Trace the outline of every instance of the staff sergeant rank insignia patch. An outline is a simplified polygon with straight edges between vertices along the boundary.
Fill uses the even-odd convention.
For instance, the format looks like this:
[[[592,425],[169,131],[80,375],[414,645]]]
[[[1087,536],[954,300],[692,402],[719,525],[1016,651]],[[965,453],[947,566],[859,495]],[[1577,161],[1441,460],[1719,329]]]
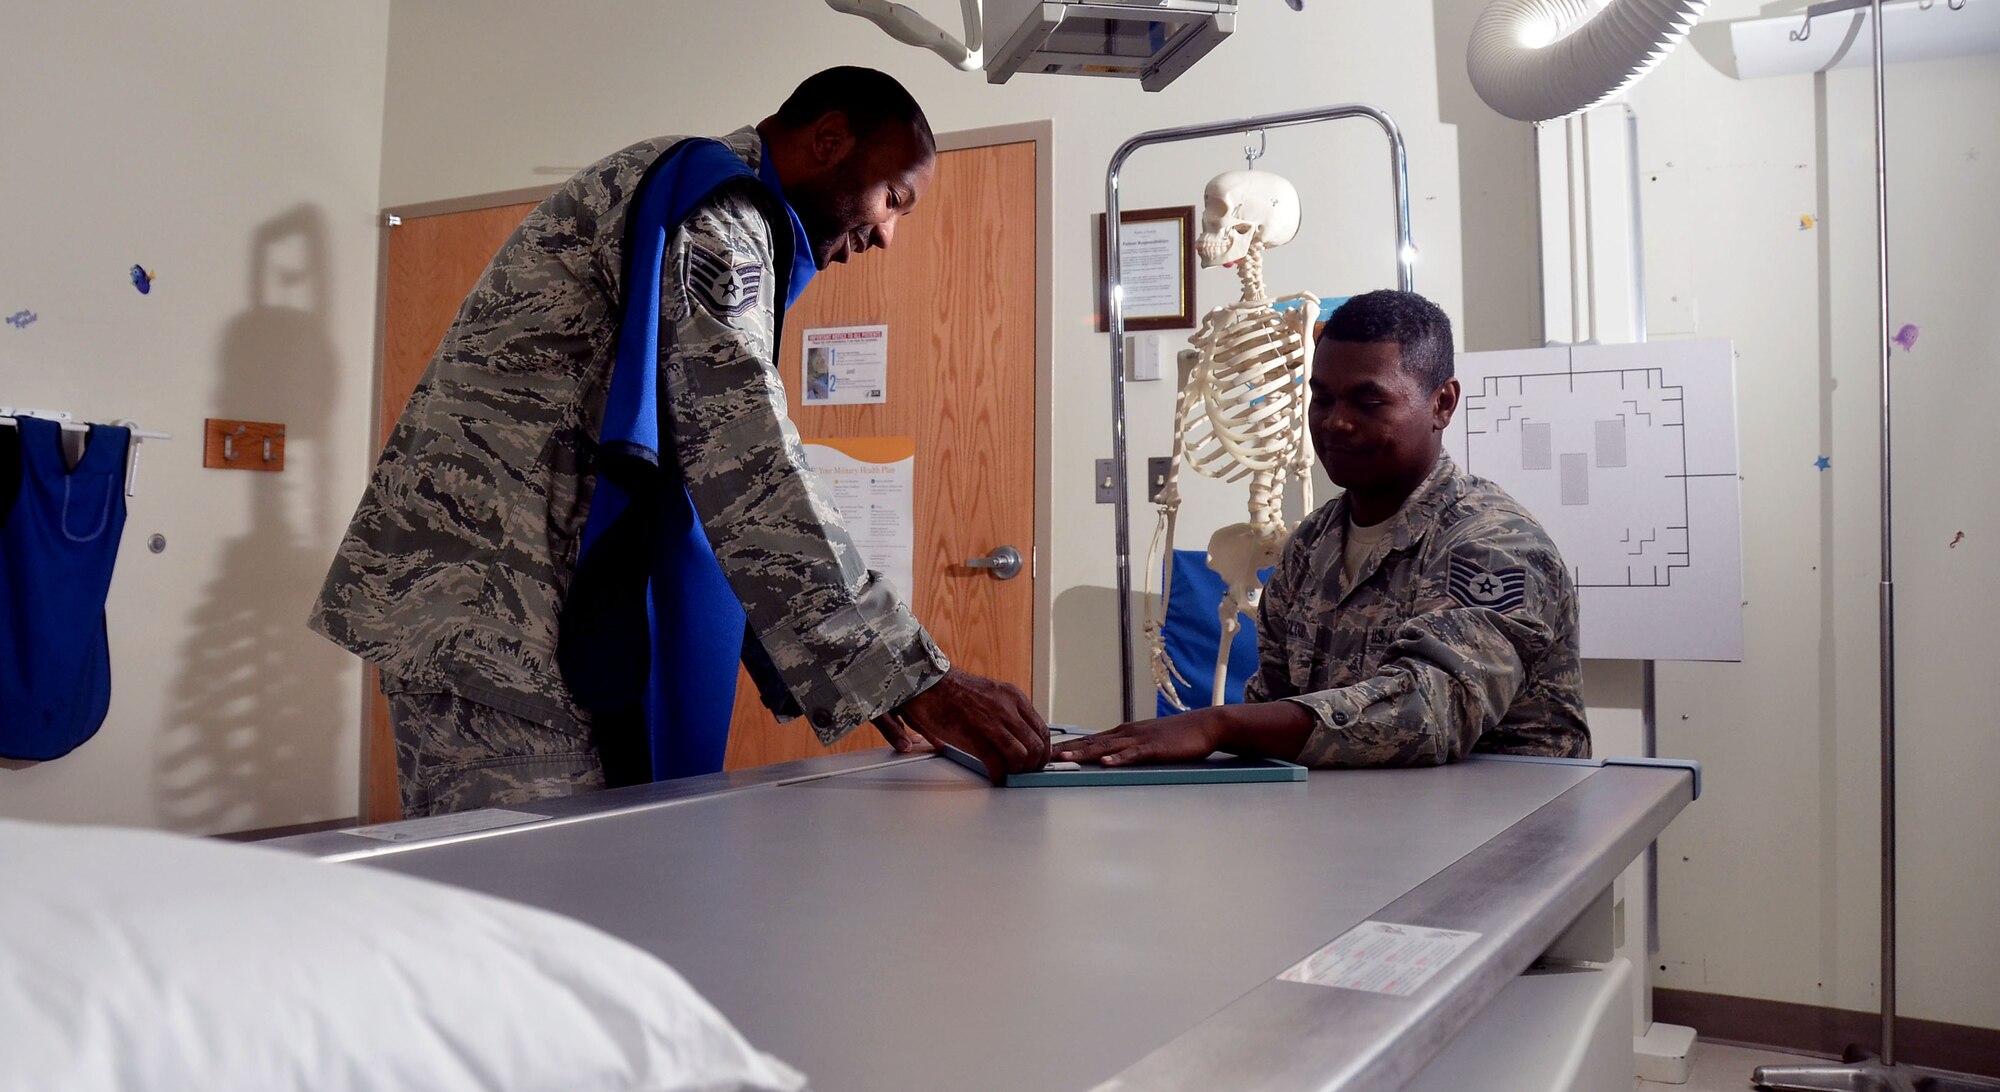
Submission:
[[[697,243],[689,247],[687,260],[686,285],[694,301],[719,317],[741,316],[758,303],[764,270],[755,262],[733,265],[725,258],[710,251]]]
[[[1504,613],[1519,609],[1525,604],[1527,577],[1525,569],[1518,567],[1505,568],[1490,572],[1472,561],[1454,555],[1449,561],[1448,590],[1453,599],[1468,607],[1490,609]]]

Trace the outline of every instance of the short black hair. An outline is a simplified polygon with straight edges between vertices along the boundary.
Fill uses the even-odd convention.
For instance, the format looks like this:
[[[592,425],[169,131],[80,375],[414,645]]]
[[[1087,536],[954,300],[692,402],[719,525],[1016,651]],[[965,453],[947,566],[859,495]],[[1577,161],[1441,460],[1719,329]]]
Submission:
[[[1334,312],[1322,329],[1319,340],[1349,343],[1397,343],[1403,369],[1422,384],[1425,393],[1434,392],[1454,377],[1454,338],[1450,320],[1442,309],[1417,293],[1392,290],[1379,290],[1352,297]]]
[[[830,111],[845,115],[849,126],[857,140],[869,138],[885,124],[898,123],[912,128],[925,154],[935,154],[935,138],[925,113],[913,97],[895,78],[877,70],[856,66],[840,66],[824,70],[803,81],[780,107],[775,117],[779,123],[794,130],[812,125]]]

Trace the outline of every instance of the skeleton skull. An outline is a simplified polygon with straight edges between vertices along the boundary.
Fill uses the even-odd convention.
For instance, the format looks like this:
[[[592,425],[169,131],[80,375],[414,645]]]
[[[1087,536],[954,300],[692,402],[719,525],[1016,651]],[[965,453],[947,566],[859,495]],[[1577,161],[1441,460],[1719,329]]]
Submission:
[[[1203,230],[1196,249],[1204,268],[1238,262],[1247,255],[1257,228],[1262,227],[1262,244],[1267,247],[1283,245],[1294,239],[1300,223],[1300,201],[1294,186],[1282,177],[1265,171],[1227,171],[1211,180],[1205,191]]]

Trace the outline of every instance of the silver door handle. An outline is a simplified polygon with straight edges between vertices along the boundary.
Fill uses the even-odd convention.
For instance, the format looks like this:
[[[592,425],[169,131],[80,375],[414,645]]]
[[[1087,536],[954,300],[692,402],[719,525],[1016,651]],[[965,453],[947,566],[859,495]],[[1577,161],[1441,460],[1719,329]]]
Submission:
[[[995,579],[1008,580],[1018,575],[1022,568],[1023,558],[1017,549],[1008,545],[1003,545],[994,549],[988,556],[969,559],[963,564],[968,568],[990,570]]]

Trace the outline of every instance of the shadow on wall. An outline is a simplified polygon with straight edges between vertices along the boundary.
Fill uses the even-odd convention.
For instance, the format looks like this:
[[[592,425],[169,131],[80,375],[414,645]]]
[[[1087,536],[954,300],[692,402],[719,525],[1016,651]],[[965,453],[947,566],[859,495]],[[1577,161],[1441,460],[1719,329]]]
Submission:
[[[322,521],[331,487],[325,440],[340,376],[330,329],[330,274],[324,215],[314,206],[304,204],[262,224],[252,235],[247,307],[229,323],[221,342],[217,387],[208,402],[221,414],[286,423],[287,468],[283,473],[249,473],[250,528],[222,546],[217,571],[202,593],[180,653],[182,667],[154,770],[162,826],[200,832],[237,831],[351,814],[351,802],[333,798],[331,769],[339,751],[338,714],[349,696],[334,665],[339,653],[303,626],[307,609],[328,564],[326,528],[306,525],[302,512]],[[203,477],[212,486],[230,480]]]
[[[1460,349],[1470,351],[1526,348],[1542,344],[1538,209],[1533,126],[1498,115],[1477,96],[1467,75],[1465,59],[1472,26],[1490,0],[1433,0],[1440,120],[1457,128],[1464,313],[1458,317]],[[1412,202],[1421,207],[1426,195],[1414,191]]]
[[[1053,660],[1058,666],[1050,709],[1051,720],[1097,730],[1109,729],[1123,722],[1119,684],[1119,649],[1112,638],[1118,625],[1116,588],[1077,585],[1058,595],[1052,605]],[[1151,717],[1156,706],[1147,673],[1147,650],[1142,631],[1145,614],[1145,598],[1139,590],[1144,562],[1141,554],[1134,567],[1130,633],[1135,661],[1135,715],[1140,719]]]
[[[1642,712],[1644,691],[1642,662],[1638,661],[1590,659],[1582,662],[1582,679],[1584,699],[1590,709],[1622,710],[1637,714]],[[1604,756],[1600,746],[1599,757]]]

